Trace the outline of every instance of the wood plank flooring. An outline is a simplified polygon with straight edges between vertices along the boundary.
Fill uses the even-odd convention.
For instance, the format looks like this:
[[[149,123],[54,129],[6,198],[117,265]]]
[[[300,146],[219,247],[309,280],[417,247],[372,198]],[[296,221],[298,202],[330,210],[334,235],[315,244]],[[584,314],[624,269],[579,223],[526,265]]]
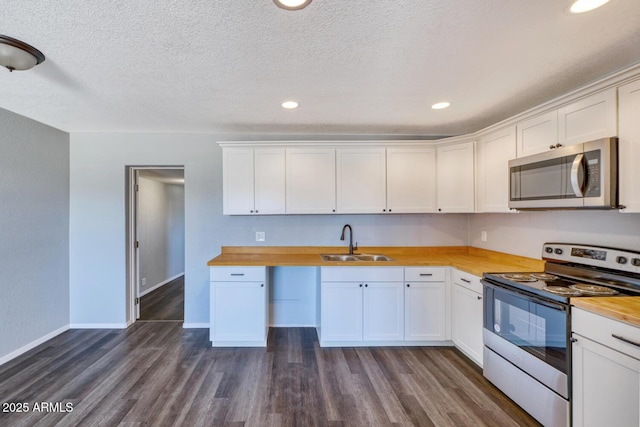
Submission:
[[[68,331],[0,367],[0,402],[27,402],[33,410],[26,413],[0,413],[0,426],[148,425],[153,426],[533,426],[538,424],[483,378],[479,369],[452,347],[348,348],[319,348],[315,328],[271,328],[268,348],[210,348],[207,329],[183,329],[179,322],[139,322],[125,330],[74,330]],[[33,412],[34,403],[71,404],[73,411]]]
[[[140,320],[184,320],[184,276],[180,277],[145,295],[140,300]]]

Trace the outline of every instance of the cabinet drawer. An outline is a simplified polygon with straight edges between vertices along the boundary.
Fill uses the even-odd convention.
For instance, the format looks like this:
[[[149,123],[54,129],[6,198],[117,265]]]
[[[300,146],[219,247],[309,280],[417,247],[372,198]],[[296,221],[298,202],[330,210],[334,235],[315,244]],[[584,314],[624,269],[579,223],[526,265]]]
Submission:
[[[597,314],[575,307],[571,307],[572,312],[572,332],[580,335],[640,360],[640,328]],[[638,345],[631,344],[613,336],[614,335],[638,344]]]
[[[406,282],[441,282],[445,281],[446,276],[445,272],[445,268],[441,267],[406,267],[404,273]]]
[[[483,291],[482,285],[480,282],[480,277],[455,269],[452,269],[452,282],[466,288],[478,293],[482,295]]]
[[[404,277],[404,267],[321,267],[321,282],[363,282],[367,281],[372,282],[381,282],[398,281],[402,282]]]
[[[255,267],[237,266],[239,267],[232,266],[227,267],[210,267],[210,281],[236,281],[240,282],[259,281],[266,281],[266,267],[261,266]]]

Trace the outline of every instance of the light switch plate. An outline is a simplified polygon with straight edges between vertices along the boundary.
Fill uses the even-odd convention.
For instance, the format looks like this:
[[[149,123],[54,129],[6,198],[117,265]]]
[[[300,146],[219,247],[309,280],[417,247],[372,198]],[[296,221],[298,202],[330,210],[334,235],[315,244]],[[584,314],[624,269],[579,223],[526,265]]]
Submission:
[[[487,240],[487,231],[481,231],[481,241],[486,242]]]
[[[266,237],[265,232],[256,232],[256,241],[259,242],[264,242],[266,241]]]

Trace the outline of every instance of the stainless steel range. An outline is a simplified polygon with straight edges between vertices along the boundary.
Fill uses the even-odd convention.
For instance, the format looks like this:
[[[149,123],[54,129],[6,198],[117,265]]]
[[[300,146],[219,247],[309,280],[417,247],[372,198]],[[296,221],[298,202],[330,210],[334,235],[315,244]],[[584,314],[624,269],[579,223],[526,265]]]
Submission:
[[[546,243],[543,247],[542,257],[546,262],[545,272],[535,273],[485,273],[482,280],[484,291],[484,376],[545,426],[570,426],[571,376],[571,332],[570,299],[586,297],[640,295],[640,252],[603,247],[564,243]]]

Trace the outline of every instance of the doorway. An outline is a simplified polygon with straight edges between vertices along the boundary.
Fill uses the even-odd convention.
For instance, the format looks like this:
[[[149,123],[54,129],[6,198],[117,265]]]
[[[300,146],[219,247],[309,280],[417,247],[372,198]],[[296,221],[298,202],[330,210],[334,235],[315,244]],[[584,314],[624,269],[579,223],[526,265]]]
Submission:
[[[184,321],[184,240],[184,166],[129,166],[127,170],[127,288],[127,325],[139,321]]]

